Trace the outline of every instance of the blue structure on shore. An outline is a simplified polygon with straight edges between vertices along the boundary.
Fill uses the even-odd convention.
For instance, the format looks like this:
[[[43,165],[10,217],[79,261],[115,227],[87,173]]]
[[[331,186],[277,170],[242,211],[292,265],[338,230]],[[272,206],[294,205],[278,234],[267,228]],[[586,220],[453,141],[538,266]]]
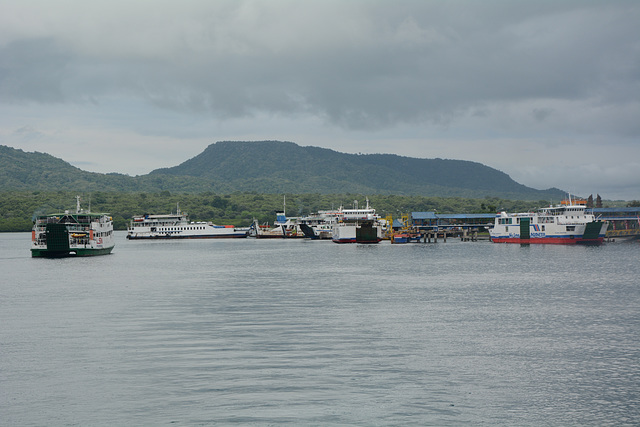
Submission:
[[[472,228],[489,227],[493,225],[496,214],[491,213],[471,214],[439,214],[430,211],[428,212],[412,212],[410,221],[413,228],[424,230],[428,230],[446,228]]]

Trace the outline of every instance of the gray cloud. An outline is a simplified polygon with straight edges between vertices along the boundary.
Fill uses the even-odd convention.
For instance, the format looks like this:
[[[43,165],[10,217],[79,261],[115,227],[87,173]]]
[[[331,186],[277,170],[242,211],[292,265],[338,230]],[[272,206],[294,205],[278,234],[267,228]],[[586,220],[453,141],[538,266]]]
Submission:
[[[0,103],[26,103],[84,105],[102,119],[100,126],[121,126],[149,136],[158,128],[176,136],[195,132],[182,129],[186,117],[191,117],[191,129],[201,129],[201,136],[253,118],[251,133],[260,135],[260,127],[269,128],[264,120],[281,122],[303,138],[302,123],[323,123],[343,140],[359,133],[404,135],[408,138],[439,139],[466,135],[466,139],[512,138],[515,143],[548,138],[557,142],[601,135],[616,146],[638,146],[640,101],[640,3],[633,1],[547,1],[525,2],[499,1],[309,1],[193,1],[183,4],[148,2],[23,2],[13,1],[0,2]],[[425,143],[415,144],[415,156],[425,153]],[[117,110],[125,110],[134,117],[124,118]]]
[[[66,101],[63,89],[63,82],[66,73],[65,69],[71,57],[60,50],[56,45],[54,40],[50,38],[15,40],[0,48],[0,96],[3,101],[32,101],[49,103]]]
[[[339,2],[308,3],[308,8],[278,1],[265,3],[253,2],[224,3],[220,6],[194,2],[190,24],[161,26],[171,16],[172,10],[158,17],[130,16],[131,25],[118,28],[109,20],[100,21],[88,36],[82,33],[86,26],[75,27],[73,10],[68,10],[69,30],[49,33],[47,38],[19,38],[3,47],[3,96],[45,101],[72,99],[88,95],[98,97],[118,91],[137,94],[162,107],[188,110],[207,110],[225,116],[238,116],[261,110],[289,113],[300,109],[323,115],[344,127],[383,126],[399,121],[430,120],[489,103],[538,99],[582,99],[595,97],[605,104],[634,94],[616,89],[638,81],[638,21],[640,8],[631,3],[541,2],[526,6],[521,2],[405,2],[395,3],[353,2],[346,18],[339,16],[345,7]],[[114,2],[111,12],[123,9],[124,3]]]

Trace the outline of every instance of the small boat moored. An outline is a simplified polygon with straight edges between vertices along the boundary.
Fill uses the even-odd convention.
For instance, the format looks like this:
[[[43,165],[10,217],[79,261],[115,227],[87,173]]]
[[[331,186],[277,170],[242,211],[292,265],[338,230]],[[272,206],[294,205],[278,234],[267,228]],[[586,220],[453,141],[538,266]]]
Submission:
[[[414,242],[419,243],[421,239],[421,234],[412,232],[402,232],[400,233],[396,233],[391,235],[390,239],[392,244],[401,244]]]

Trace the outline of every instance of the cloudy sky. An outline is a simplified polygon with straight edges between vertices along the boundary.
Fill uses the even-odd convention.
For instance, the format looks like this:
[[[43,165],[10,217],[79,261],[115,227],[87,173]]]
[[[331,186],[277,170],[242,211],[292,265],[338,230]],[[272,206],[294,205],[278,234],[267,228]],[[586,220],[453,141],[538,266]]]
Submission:
[[[389,153],[422,158],[445,158],[477,161],[505,172],[522,184],[541,189],[556,187],[582,195],[599,194],[606,199],[640,199],[640,1],[562,1],[308,0],[304,1],[180,0],[108,0],[0,0],[0,144],[25,150],[46,152],[88,171],[143,175],[156,168],[176,165],[202,152],[209,144],[222,140],[283,140],[350,153]]]

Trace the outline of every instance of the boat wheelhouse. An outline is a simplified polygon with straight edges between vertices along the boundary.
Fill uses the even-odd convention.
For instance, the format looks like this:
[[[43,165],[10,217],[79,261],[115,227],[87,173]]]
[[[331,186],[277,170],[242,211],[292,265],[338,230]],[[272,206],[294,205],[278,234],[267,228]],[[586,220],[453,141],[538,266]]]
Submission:
[[[75,213],[66,212],[46,215],[38,215],[35,219],[32,231],[32,240],[31,251],[32,257],[43,257],[90,256],[110,254],[116,244],[113,233],[113,220],[108,214],[86,212],[80,208],[80,197],[76,196],[77,204]]]

